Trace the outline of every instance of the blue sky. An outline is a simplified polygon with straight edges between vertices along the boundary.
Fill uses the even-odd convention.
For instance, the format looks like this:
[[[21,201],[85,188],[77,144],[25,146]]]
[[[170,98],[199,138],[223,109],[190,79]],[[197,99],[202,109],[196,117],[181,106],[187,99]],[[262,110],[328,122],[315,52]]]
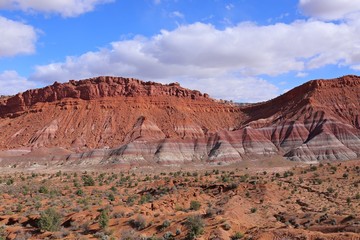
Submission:
[[[273,1],[253,0],[65,0],[44,1],[40,0],[0,0],[0,94],[14,94],[18,92],[51,84],[55,81],[65,82],[71,79],[80,79],[102,75],[111,75],[137,78],[148,81],[156,81],[164,83],[180,82],[182,86],[209,93],[212,97],[233,100],[241,102],[254,102],[267,100],[311,79],[332,78],[350,74],[359,74],[360,66],[360,0],[279,0]]]

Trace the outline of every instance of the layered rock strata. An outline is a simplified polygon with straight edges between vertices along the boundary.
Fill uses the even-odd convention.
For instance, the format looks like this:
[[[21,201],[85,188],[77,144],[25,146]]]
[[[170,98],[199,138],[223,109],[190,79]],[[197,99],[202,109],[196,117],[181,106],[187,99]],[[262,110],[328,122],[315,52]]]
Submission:
[[[218,101],[201,92],[183,88],[177,83],[165,85],[126,78],[110,77],[101,77],[61,84],[57,83],[41,89],[30,90],[13,96],[0,99],[0,148],[4,150],[11,149],[33,149],[60,147],[75,152],[66,156],[64,161],[68,163],[82,162],[88,164],[109,163],[140,164],[175,164],[191,162],[207,162],[211,163],[240,161],[244,159],[275,155],[281,155],[288,159],[296,161],[341,160],[358,158],[360,151],[360,132],[359,127],[360,101],[360,76],[345,76],[334,80],[315,80],[304,84],[270,101],[242,106]]]

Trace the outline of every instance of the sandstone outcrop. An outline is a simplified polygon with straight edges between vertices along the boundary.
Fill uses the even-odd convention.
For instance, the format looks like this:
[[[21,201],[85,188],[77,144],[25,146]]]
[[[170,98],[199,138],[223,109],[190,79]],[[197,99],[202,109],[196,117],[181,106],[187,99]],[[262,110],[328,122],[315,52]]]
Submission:
[[[115,97],[122,96],[126,97],[149,96],[175,96],[181,98],[186,98],[196,100],[200,100],[207,99],[209,95],[200,93],[199,91],[182,88],[178,83],[173,83],[166,85],[153,82],[145,82],[135,79],[130,78],[112,77],[107,76],[105,77],[100,77],[79,81],[71,80],[67,83],[61,84],[57,82],[50,86],[43,88],[30,90],[5,99],[2,102],[0,98],[0,116],[10,116],[15,113],[17,114],[27,110],[38,103],[52,102],[59,101],[70,98],[72,99],[91,100],[109,97]]]
[[[281,155],[288,159],[296,161],[340,160],[357,158],[360,153],[360,128],[359,124],[360,104],[360,76],[345,76],[334,80],[314,80],[304,84],[270,101],[247,105],[239,105],[221,102],[210,98],[207,94],[183,88],[177,83],[165,85],[126,78],[112,77],[100,77],[61,84],[57,83],[44,88],[31,90],[13,96],[0,99],[0,149],[5,150],[51,148],[62,148],[75,152],[65,157],[67,164],[79,163],[94,164],[102,163],[147,164],[155,163],[166,164],[174,164],[198,161],[211,163],[239,161],[245,159],[275,155]]]

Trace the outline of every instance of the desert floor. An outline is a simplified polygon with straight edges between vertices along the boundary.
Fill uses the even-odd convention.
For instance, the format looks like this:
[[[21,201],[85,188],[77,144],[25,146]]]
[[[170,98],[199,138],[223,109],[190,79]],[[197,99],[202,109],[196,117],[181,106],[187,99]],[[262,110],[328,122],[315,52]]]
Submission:
[[[114,165],[77,170],[70,168],[32,169],[2,168],[0,178],[0,239],[214,239],[360,239],[360,161],[326,162],[318,164],[301,164],[278,159],[271,159],[267,161],[249,161],[228,165],[195,165],[124,168]]]

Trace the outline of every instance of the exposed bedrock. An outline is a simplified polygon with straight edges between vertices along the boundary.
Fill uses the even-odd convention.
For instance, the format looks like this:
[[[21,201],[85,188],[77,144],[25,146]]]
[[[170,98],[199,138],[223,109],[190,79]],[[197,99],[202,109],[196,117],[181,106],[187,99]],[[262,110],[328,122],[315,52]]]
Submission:
[[[243,106],[213,99],[199,91],[186,89],[175,83],[166,85],[126,78],[110,77],[101,77],[61,84],[57,83],[44,88],[31,90],[13,96],[0,98],[0,147],[3,151],[18,149],[35,150],[41,148],[63,148],[74,153],[64,157],[68,163],[99,164],[113,163],[136,164],[175,164],[193,162],[203,162],[212,163],[240,161],[244,159],[276,155],[295,161],[343,160],[358,158],[360,153],[360,132],[359,128],[360,102],[360,76],[345,76],[334,80],[314,80],[304,84],[274,99],[265,102]]]

